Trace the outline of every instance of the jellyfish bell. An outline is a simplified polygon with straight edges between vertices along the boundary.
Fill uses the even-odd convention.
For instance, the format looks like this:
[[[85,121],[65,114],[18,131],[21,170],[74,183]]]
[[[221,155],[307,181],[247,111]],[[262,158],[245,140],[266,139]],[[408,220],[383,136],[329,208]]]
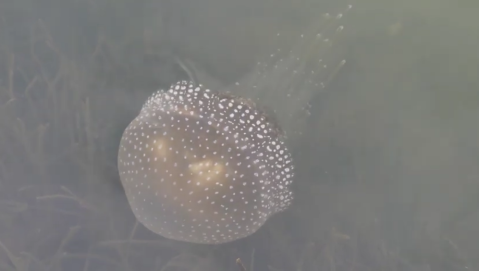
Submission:
[[[259,64],[251,74],[238,83],[215,92],[196,82],[183,81],[172,85],[168,90],[156,92],[146,101],[137,117],[126,128],[121,139],[118,155],[118,164],[120,179],[133,212],[138,221],[153,232],[170,239],[194,243],[219,244],[241,239],[254,233],[273,215],[285,210],[291,205],[293,198],[291,187],[294,177],[294,167],[284,131],[289,132],[296,130],[298,116],[304,113],[304,108],[315,92],[324,87],[335,68],[324,67],[321,61],[310,64],[311,55],[327,55],[332,38],[322,36],[336,25],[333,35],[342,29],[338,23],[343,15],[323,17],[328,27],[322,29],[315,25],[286,56]],[[345,63],[340,61],[336,69]]]
[[[121,140],[118,158],[118,164],[121,180],[131,207],[138,220],[150,230],[165,237],[188,242],[213,244],[228,242],[250,235],[259,229],[272,214],[282,211],[290,205],[292,198],[290,187],[293,177],[293,168],[291,156],[275,123],[271,122],[252,101],[211,91],[199,85],[184,81],[173,85],[167,92],[157,92],[145,104],[140,113],[125,130]]]

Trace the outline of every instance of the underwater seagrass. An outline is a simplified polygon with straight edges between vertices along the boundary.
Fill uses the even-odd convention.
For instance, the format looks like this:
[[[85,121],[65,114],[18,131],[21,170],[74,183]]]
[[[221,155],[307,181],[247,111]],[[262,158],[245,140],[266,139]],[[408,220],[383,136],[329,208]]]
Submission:
[[[333,29],[334,35],[343,28],[337,23],[343,14],[336,16],[324,15],[319,31],[315,24],[309,33],[303,36],[287,56],[265,66],[260,63],[251,74],[240,82],[221,91],[213,91],[200,84],[184,81],[174,84],[166,91],[161,90],[155,93],[146,101],[137,117],[126,128],[121,139],[118,156],[118,163],[120,178],[132,210],[138,221],[150,230],[166,238],[193,243],[216,244],[230,242],[253,234],[273,215],[286,209],[291,205],[293,198],[291,187],[294,176],[294,166],[283,129],[287,132],[295,127],[295,118],[304,112],[304,107],[318,89],[323,88],[329,77],[343,65],[344,61],[330,68],[323,64],[321,57],[312,67],[307,61],[313,51],[327,54],[332,38],[323,38],[323,31]],[[276,117],[264,112],[263,104],[274,109]],[[229,93],[241,94],[241,98]]]

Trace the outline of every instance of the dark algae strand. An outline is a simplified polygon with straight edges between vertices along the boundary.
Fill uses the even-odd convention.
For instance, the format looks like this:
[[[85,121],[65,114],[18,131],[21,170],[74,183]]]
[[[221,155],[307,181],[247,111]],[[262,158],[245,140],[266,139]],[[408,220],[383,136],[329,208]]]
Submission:
[[[150,230],[167,238],[194,243],[215,244],[230,242],[250,235],[255,232],[274,214],[284,210],[291,204],[293,197],[290,187],[294,175],[291,155],[283,140],[283,135],[277,124],[250,100],[216,92],[190,82],[183,81],[171,86],[169,90],[156,92],[146,102],[138,115],[129,125],[124,132],[121,140],[118,157],[118,164],[121,181],[134,214],[139,221]]]

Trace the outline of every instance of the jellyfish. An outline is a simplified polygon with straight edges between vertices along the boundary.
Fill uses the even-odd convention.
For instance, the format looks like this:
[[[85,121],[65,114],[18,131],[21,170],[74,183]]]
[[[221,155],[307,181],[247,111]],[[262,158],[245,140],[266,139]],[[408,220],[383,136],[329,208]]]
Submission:
[[[168,90],[160,90],[151,95],[123,133],[118,151],[118,166],[120,178],[133,213],[140,223],[153,232],[169,239],[200,244],[222,244],[250,236],[263,226],[270,217],[287,209],[293,202],[292,184],[294,179],[294,163],[287,142],[287,133],[295,130],[298,114],[304,114],[304,107],[318,89],[324,88],[328,80],[345,62],[341,61],[331,68],[324,65],[321,57],[312,64],[308,61],[312,53],[316,56],[323,56],[327,53],[335,34],[343,29],[339,24],[342,14],[335,16],[325,15],[320,23],[314,25],[285,57],[258,64],[252,73],[236,84],[220,90],[213,90],[197,82],[183,81],[175,83]],[[332,32],[332,36],[324,38],[323,34]],[[327,28],[318,30],[317,25]],[[264,108],[273,108],[273,113]]]

